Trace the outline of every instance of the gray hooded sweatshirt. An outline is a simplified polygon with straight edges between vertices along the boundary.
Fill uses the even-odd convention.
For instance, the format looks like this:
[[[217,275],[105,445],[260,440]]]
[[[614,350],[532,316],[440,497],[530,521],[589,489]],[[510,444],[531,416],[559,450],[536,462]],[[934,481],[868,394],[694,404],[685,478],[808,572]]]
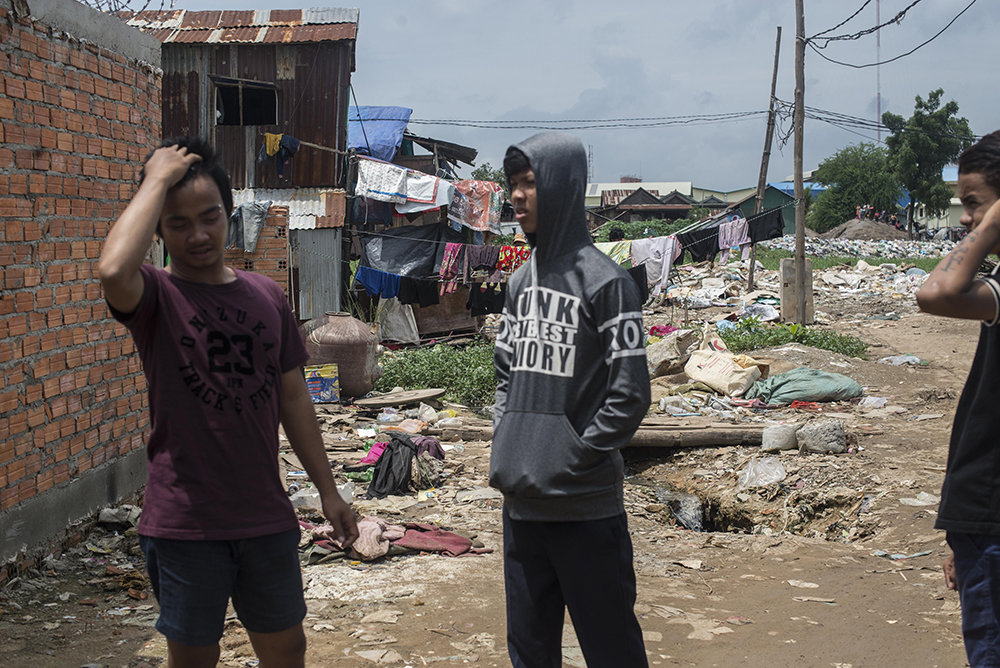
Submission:
[[[603,519],[623,513],[623,461],[619,449],[628,443],[650,405],[650,387],[645,355],[640,295],[629,275],[592,243],[585,219],[584,202],[587,168],[584,146],[572,134],[540,133],[514,146],[525,154],[536,177],[537,233],[528,237],[533,249],[531,257],[510,279],[495,348],[497,384],[489,483],[504,493],[506,511],[512,519],[534,521],[578,521]]]

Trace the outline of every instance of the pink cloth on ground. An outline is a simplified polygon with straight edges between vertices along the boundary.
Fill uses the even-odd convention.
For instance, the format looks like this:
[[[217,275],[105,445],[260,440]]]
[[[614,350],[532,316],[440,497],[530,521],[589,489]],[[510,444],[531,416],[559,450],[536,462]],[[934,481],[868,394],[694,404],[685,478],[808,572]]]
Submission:
[[[472,541],[467,538],[432,525],[415,523],[408,523],[406,527],[406,531],[403,537],[393,541],[393,544],[411,549],[430,552],[441,552],[450,556],[458,556],[467,552],[472,548]]]
[[[382,442],[374,444],[364,458],[359,461],[359,464],[375,464],[384,451],[388,443],[380,443]]]

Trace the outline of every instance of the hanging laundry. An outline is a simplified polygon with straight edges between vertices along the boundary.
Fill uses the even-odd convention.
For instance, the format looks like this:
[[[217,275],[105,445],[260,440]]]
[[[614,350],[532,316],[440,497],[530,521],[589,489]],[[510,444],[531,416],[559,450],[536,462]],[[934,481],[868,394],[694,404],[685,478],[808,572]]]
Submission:
[[[395,204],[396,213],[406,214],[433,210],[450,204],[456,188],[448,181],[441,179],[437,179],[437,188],[434,200],[428,203],[409,199],[409,183],[407,183],[407,201],[403,203]]]
[[[675,235],[633,240],[631,247],[632,267],[645,266],[648,285],[653,296],[658,296],[667,286],[669,282],[669,275],[673,262],[681,255],[682,251],[679,241]]]
[[[493,181],[461,180],[454,183],[456,191],[450,204],[448,214],[449,219],[475,230],[500,233],[499,223],[500,213],[505,197],[502,187]]]
[[[649,296],[649,287],[645,265],[640,265],[635,267],[631,267],[627,269],[628,274],[634,281],[640,293],[641,300],[644,304]]]
[[[719,229],[719,234],[720,264],[725,264],[728,262],[730,250],[735,247],[740,247],[743,260],[747,259],[749,253],[750,243],[747,220],[741,216],[720,224]]]
[[[681,244],[683,249],[691,253],[692,261],[697,262],[709,260],[713,260],[719,249],[718,240],[718,227],[712,227],[710,228],[705,228],[677,235],[678,240]]]
[[[621,241],[595,243],[596,247],[625,268],[631,267],[631,240],[619,240]]]
[[[380,296],[387,299],[395,297],[398,295],[400,284],[400,276],[381,271],[363,265],[358,267],[355,280],[362,285],[369,294],[373,296]]]
[[[748,231],[751,242],[756,243],[776,238],[783,235],[783,221],[781,208],[776,208],[763,213],[748,220]]]
[[[418,303],[420,307],[428,307],[440,303],[439,286],[437,280],[421,279],[417,279],[404,276],[400,278],[399,292],[397,296],[398,300],[404,304],[409,304]]]
[[[530,247],[526,246],[501,246],[499,252],[497,264],[497,269],[505,272],[512,272],[529,259],[531,252]]]
[[[407,169],[402,167],[385,162],[372,159],[359,158],[357,182],[355,188],[355,194],[377,200],[396,203],[403,203],[407,201],[406,194]]]
[[[280,143],[283,135],[280,133],[265,133],[265,148],[266,156],[273,157],[277,154],[280,148]]]
[[[276,156],[277,164],[277,174],[280,180],[284,178],[284,170],[287,163],[297,152],[300,147],[300,141],[288,134],[282,134],[279,143],[279,149]]]
[[[472,316],[479,316],[494,313],[502,313],[506,294],[506,283],[484,283],[471,286],[469,297],[465,308],[470,309]]]
[[[444,253],[440,267],[440,277],[441,281],[440,290],[441,295],[453,293],[457,288],[458,283],[457,278],[462,261],[463,251],[466,245],[459,243],[448,243],[445,248]]]
[[[472,282],[472,272],[479,270],[486,270],[491,273],[487,280],[490,282],[501,280],[499,276],[493,276],[494,273],[498,273],[496,269],[500,251],[500,247],[493,245],[466,245],[465,260],[463,264],[463,282],[468,283]]]
[[[272,201],[255,201],[242,204],[234,208],[227,225],[227,248],[238,248],[250,253],[254,253],[260,231],[265,223],[267,214]]]

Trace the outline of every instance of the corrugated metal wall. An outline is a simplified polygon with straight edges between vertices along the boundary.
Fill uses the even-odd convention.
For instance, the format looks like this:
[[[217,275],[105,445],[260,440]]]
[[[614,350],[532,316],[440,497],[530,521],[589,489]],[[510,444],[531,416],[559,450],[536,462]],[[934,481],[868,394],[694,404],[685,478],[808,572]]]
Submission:
[[[291,230],[290,235],[293,262],[298,268],[297,282],[294,288],[298,296],[298,317],[302,320],[307,320],[321,315],[328,311],[341,311],[342,237],[340,228],[333,229]]]
[[[300,140],[342,151],[346,151],[346,123],[351,69],[354,57],[354,41],[343,41],[285,45],[202,44],[194,45],[163,44],[163,136],[199,134],[209,136],[222,155],[234,188],[259,187],[344,187],[344,155],[303,146],[286,167],[284,179],[279,181],[273,159],[261,164],[255,163],[257,148],[264,142],[264,132],[287,133]],[[215,124],[215,91],[210,75],[270,82],[278,86],[278,124],[274,126],[223,126]]]

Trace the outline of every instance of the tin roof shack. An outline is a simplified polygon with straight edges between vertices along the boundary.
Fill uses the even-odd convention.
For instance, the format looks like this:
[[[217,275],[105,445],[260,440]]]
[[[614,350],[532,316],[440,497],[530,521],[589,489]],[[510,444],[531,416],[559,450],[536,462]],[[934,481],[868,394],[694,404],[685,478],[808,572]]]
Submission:
[[[127,23],[156,37],[162,44],[163,136],[206,135],[220,153],[231,178],[236,203],[271,202],[274,207],[262,225],[253,229],[261,241],[230,251],[227,259],[238,267],[269,275],[285,288],[303,320],[340,308],[341,227],[344,219],[343,188],[346,181],[347,123],[350,77],[355,68],[355,45],[359,12],[355,9],[324,8],[316,9],[211,11],[172,10],[140,12],[123,16]],[[282,153],[270,157],[265,134],[294,137],[299,147],[288,160]]]

